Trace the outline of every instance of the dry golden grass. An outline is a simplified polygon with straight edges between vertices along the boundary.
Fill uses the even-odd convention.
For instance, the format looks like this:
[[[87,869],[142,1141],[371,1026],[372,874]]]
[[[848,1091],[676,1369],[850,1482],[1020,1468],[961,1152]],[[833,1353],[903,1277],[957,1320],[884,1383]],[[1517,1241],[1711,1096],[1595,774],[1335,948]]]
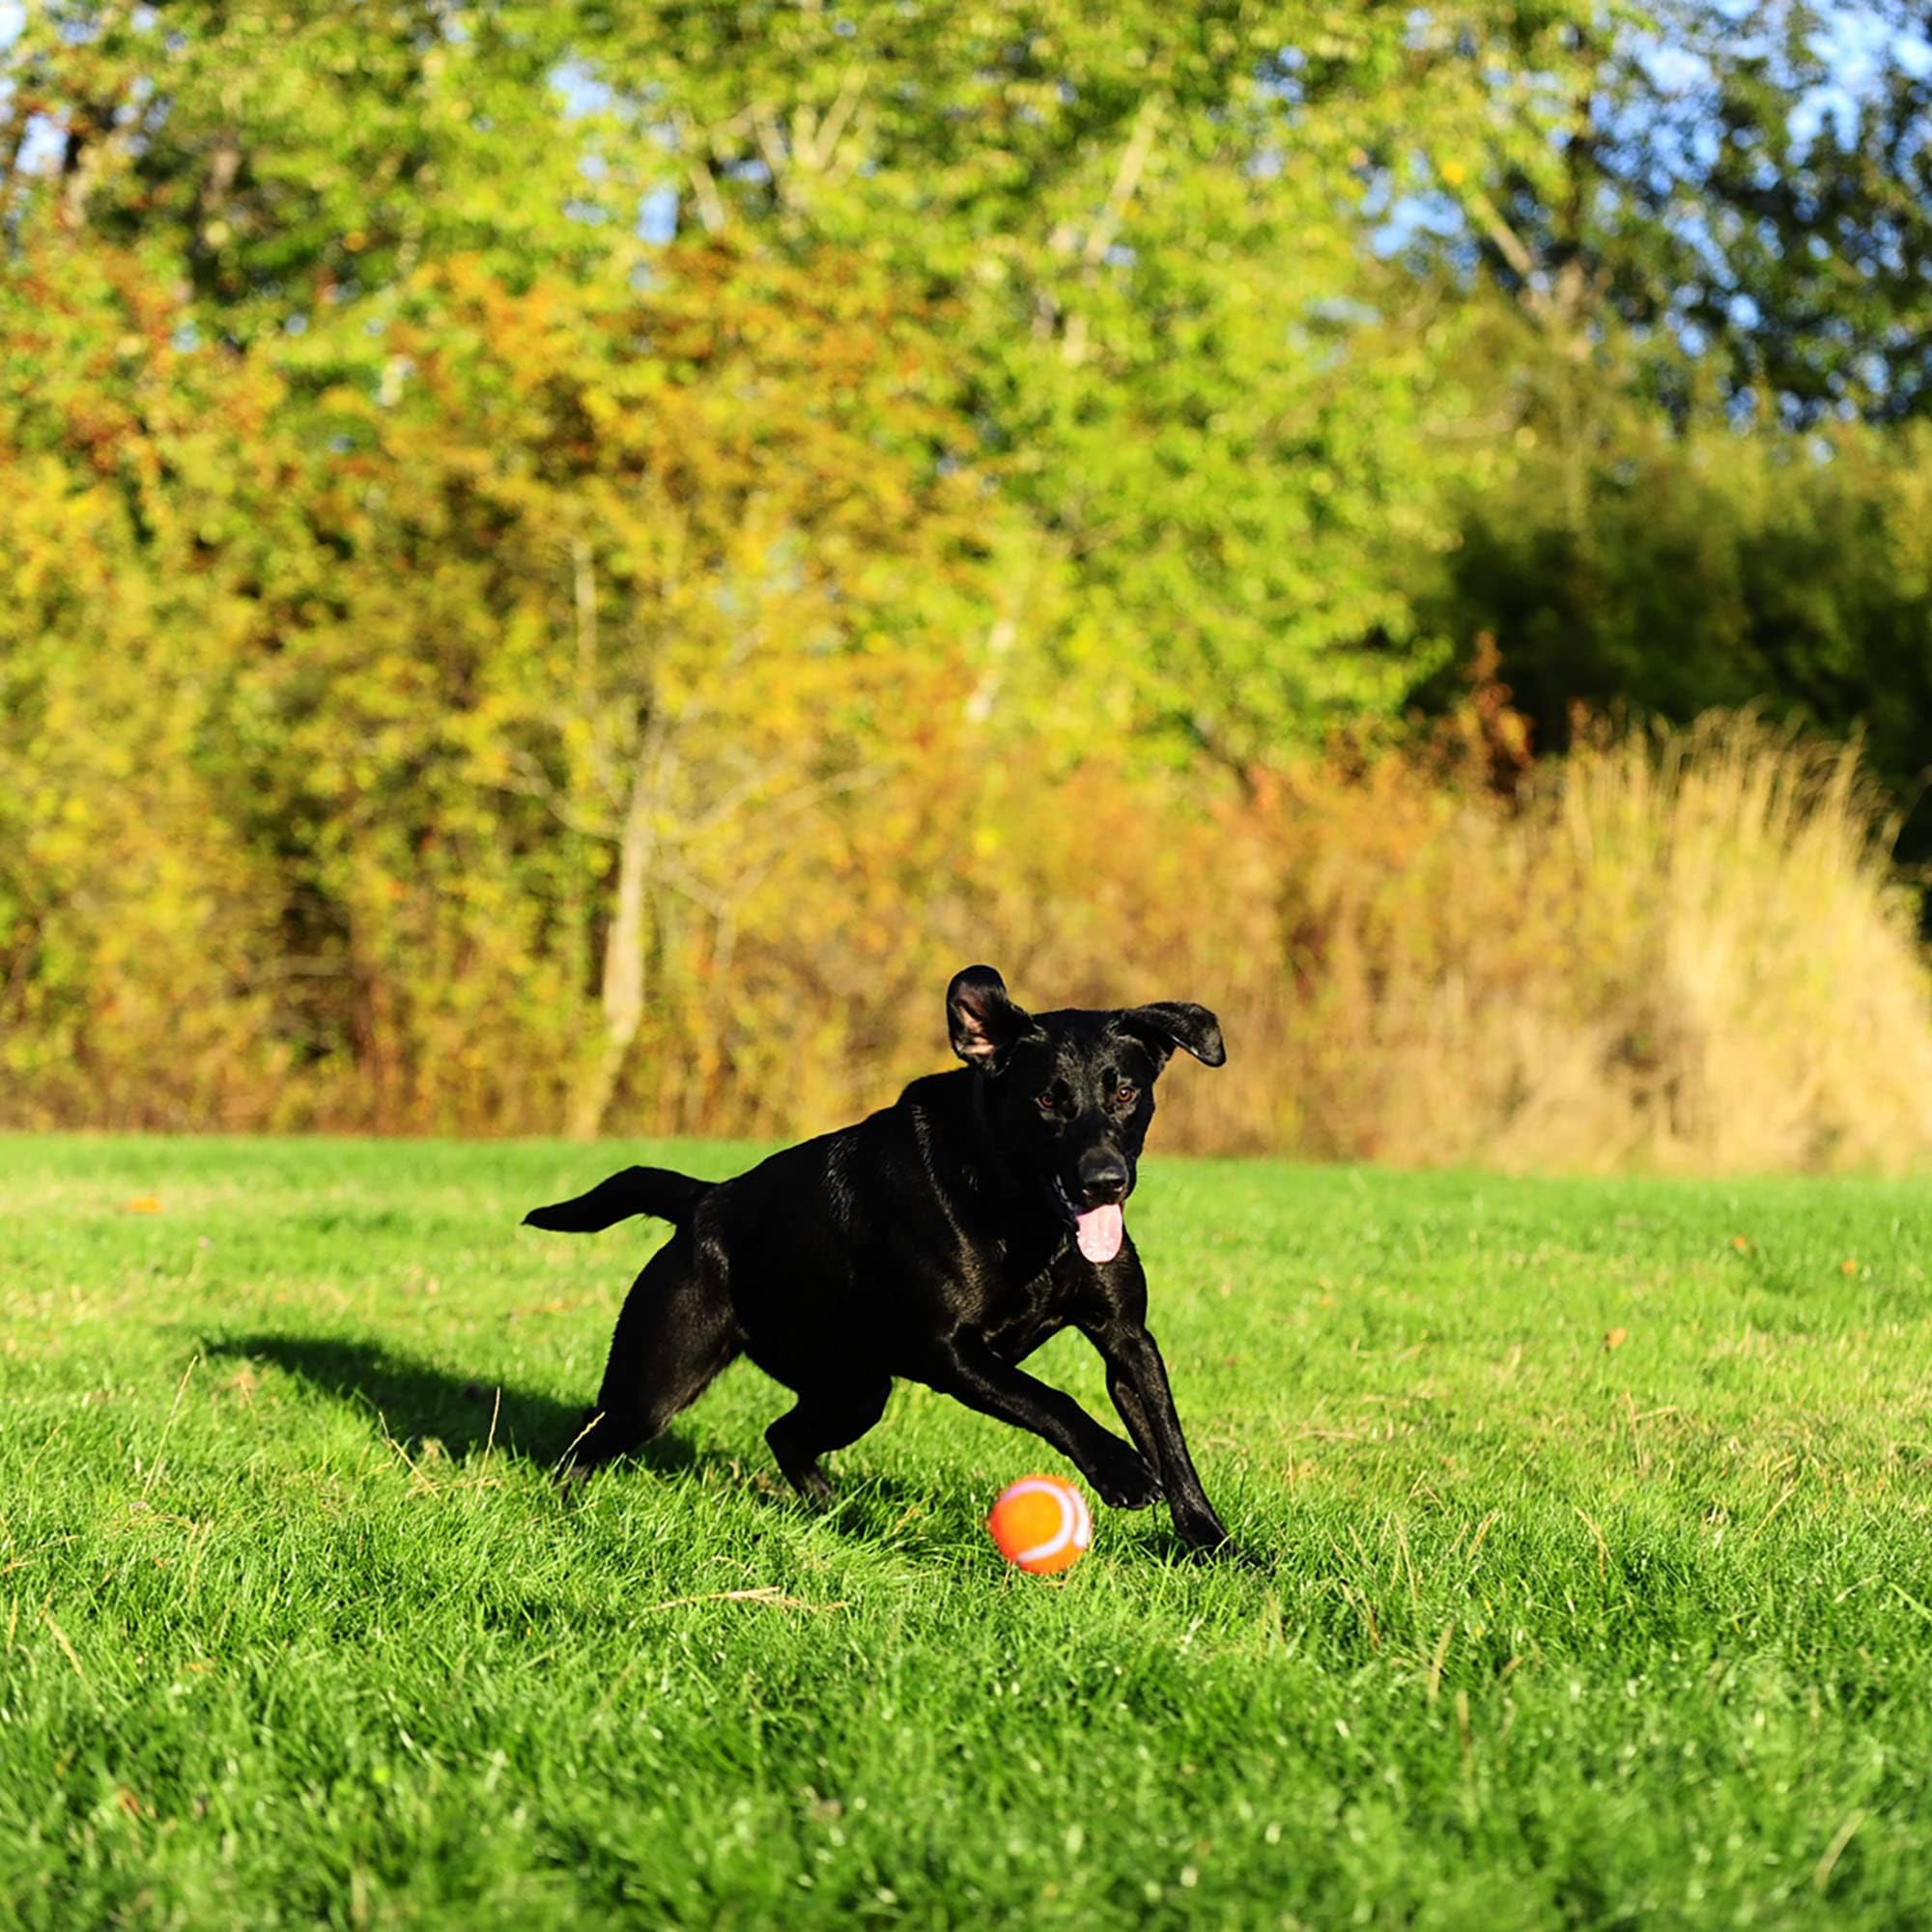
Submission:
[[[1856,748],[1814,745],[1748,715],[1713,715],[1685,729],[1597,733],[1567,758],[1528,769],[1514,718],[1483,694],[1424,751],[1340,754],[1276,775],[1208,815],[1161,780],[1090,764],[1043,789],[1031,774],[980,776],[928,820],[881,810],[852,850],[839,920],[804,915],[829,889],[805,868],[786,895],[791,925],[740,943],[740,994],[771,1013],[795,1010],[801,982],[838,990],[810,1006],[809,1033],[769,1026],[774,1054],[723,1049],[718,1101],[759,1095],[768,1112],[727,1120],[738,1130],[785,1134],[854,1116],[938,1061],[936,988],[967,957],[994,960],[1023,1002],[1042,1006],[1183,997],[1214,1004],[1230,1036],[1230,1064],[1211,1075],[1183,1065],[1162,1087],[1162,1147],[1530,1169],[1719,1172],[1906,1168],[1932,1157],[1932,982],[1916,934],[1914,895],[1889,865],[1877,793],[1861,779]],[[1489,783],[1499,764],[1523,779],[1513,798]],[[654,1124],[704,1132],[714,1122],[687,1115]]]
[[[1305,999],[1287,1019],[1282,1069],[1298,1101],[1289,1138],[1312,1152],[1565,1169],[1637,1167],[1706,1172],[1907,1167],[1932,1154],[1932,995],[1908,889],[1894,875],[1855,748],[1809,745],[1750,716],[1719,715],[1679,731],[1637,730],[1591,742],[1544,773],[1511,808],[1479,794],[1459,800],[1425,788],[1414,766],[1393,761],[1341,787],[1308,784],[1281,816]]]
[[[1085,752],[1063,764],[992,759],[962,726],[863,791],[773,825],[732,856],[747,884],[711,912],[671,895],[659,910],[645,1018],[615,1095],[608,1132],[791,1137],[835,1126],[891,1099],[904,1080],[947,1063],[939,992],[960,964],[985,958],[1034,1007],[1196,998],[1221,1011],[1232,1050],[1221,1071],[1181,1066],[1163,1086],[1159,1147],[1530,1169],[1716,1172],[1908,1168],[1932,1161],[1932,980],[1856,748],[1812,745],[1748,715],[1711,716],[1684,730],[1601,733],[1566,758],[1530,766],[1520,723],[1492,682],[1420,750],[1348,751],[1251,779],[1209,808],[1184,775],[1125,768]],[[99,998],[0,1036],[0,1118],[12,1124],[315,1127],[446,1133],[555,1132],[603,1022],[572,928],[503,918],[450,926],[439,905],[386,952],[353,923],[342,965],[368,981],[364,1034],[299,1054],[245,945],[193,947],[197,931],[256,930],[195,889],[213,875],[205,846],[155,834],[101,876],[114,979]],[[163,860],[191,850],[202,870],[178,879]]]

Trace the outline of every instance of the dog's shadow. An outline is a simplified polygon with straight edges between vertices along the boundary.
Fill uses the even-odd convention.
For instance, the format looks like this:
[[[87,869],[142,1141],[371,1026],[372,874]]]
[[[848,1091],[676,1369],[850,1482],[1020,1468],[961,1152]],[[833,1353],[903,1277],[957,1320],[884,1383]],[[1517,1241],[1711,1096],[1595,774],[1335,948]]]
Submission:
[[[316,1394],[354,1407],[408,1451],[434,1441],[450,1458],[460,1460],[488,1450],[548,1468],[562,1461],[584,1426],[585,1410],[538,1392],[479,1378],[466,1378],[373,1343],[338,1338],[253,1334],[207,1340],[203,1349],[210,1357],[273,1365]],[[636,1462],[661,1471],[694,1468],[700,1460],[686,1441],[665,1435],[636,1454]]]
[[[355,1410],[412,1456],[432,1442],[458,1461],[488,1451],[555,1473],[584,1427],[585,1410],[546,1394],[477,1378],[467,1378],[376,1344],[355,1340],[257,1333],[204,1341],[207,1357],[275,1366],[314,1393]],[[696,1449],[679,1435],[666,1434],[613,1464],[611,1475],[628,1465],[658,1473],[717,1471],[767,1506],[796,1511],[806,1507],[775,1478],[746,1472],[740,1458]],[[830,1506],[810,1512],[859,1541],[876,1538],[880,1512],[924,1511],[939,1499],[889,1477],[857,1477]],[[1148,1554],[1176,1563],[1198,1558],[1170,1529],[1146,1521],[1133,1533]]]
[[[537,1392],[478,1378],[467,1378],[376,1344],[357,1340],[256,1333],[203,1341],[207,1356],[273,1366],[296,1378],[307,1391],[349,1406],[413,1457],[431,1443],[455,1462],[489,1451],[557,1474],[585,1430],[586,1409]],[[697,1450],[679,1435],[664,1434],[611,1464],[611,1475],[630,1465],[660,1474],[715,1472],[741,1483],[755,1497],[795,1510],[803,1506],[773,1473],[745,1469],[742,1459],[717,1450]],[[911,1500],[910,1493],[889,1478],[866,1477],[854,1486],[887,1502]],[[574,1500],[582,1486],[568,1483],[559,1492]]]

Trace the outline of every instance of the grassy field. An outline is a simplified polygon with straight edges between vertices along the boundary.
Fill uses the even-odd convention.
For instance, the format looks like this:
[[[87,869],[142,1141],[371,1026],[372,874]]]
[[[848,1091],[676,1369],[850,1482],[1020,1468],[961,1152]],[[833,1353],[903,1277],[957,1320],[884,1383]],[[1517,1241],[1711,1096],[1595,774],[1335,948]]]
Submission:
[[[1132,1216],[1196,1460],[1250,1561],[1205,1567],[1179,1558],[1162,1515],[1100,1513],[1094,1551],[1062,1582],[1007,1572],[980,1528],[991,1495],[1052,1452],[921,1390],[902,1387],[879,1429],[838,1458],[839,1503],[812,1516],[780,1491],[760,1436],[782,1398],[749,1365],[734,1368],[655,1454],[561,1508],[545,1471],[595,1384],[612,1316],[650,1236],[640,1225],[577,1240],[518,1229],[522,1209],[595,1179],[638,1149],[49,1138],[0,1143],[0,1918],[27,1926],[1923,1926],[1932,1920],[1932,1196],[1923,1182],[1566,1182],[1152,1160]],[[1096,1362],[1063,1336],[1041,1371],[1102,1408]],[[717,1146],[656,1151],[721,1174],[745,1156]]]

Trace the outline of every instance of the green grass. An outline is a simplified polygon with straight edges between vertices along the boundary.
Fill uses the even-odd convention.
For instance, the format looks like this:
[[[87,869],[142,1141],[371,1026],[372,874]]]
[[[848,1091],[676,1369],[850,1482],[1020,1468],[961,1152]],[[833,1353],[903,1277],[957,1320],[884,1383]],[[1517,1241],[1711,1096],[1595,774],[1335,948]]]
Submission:
[[[1044,1447],[913,1387],[836,1467],[841,1500],[811,1516],[779,1491],[760,1435],[783,1399],[749,1365],[732,1369],[646,1465],[611,1472],[566,1511],[544,1469],[596,1381],[613,1313],[650,1236],[640,1225],[577,1240],[518,1229],[522,1209],[598,1179],[636,1150],[59,1138],[0,1145],[0,1917],[26,1927],[359,1925],[546,1926],[1925,1926],[1932,1914],[1932,1189],[1909,1182],[1561,1182],[1153,1160],[1132,1217],[1154,1283],[1154,1314],[1205,1479],[1253,1563],[1207,1568],[1179,1558],[1162,1514],[1100,1513],[1094,1551],[1061,1583],[1007,1572],[980,1528],[999,1485],[1055,1459]],[[1064,1336],[1039,1357],[1043,1373],[1102,1407],[1096,1363]],[[714,1147],[661,1151],[718,1174],[744,1156]]]

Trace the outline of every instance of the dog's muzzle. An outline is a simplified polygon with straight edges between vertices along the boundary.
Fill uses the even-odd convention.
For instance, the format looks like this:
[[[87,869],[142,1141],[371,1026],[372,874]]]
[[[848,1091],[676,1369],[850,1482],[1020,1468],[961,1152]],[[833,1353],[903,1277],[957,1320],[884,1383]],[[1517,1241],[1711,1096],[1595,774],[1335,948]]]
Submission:
[[[1076,1242],[1083,1257],[1096,1264],[1111,1262],[1119,1252],[1124,1238],[1123,1205],[1118,1201],[1083,1209],[1075,1207],[1057,1174],[1051,1184],[1056,1203],[1074,1232]]]

